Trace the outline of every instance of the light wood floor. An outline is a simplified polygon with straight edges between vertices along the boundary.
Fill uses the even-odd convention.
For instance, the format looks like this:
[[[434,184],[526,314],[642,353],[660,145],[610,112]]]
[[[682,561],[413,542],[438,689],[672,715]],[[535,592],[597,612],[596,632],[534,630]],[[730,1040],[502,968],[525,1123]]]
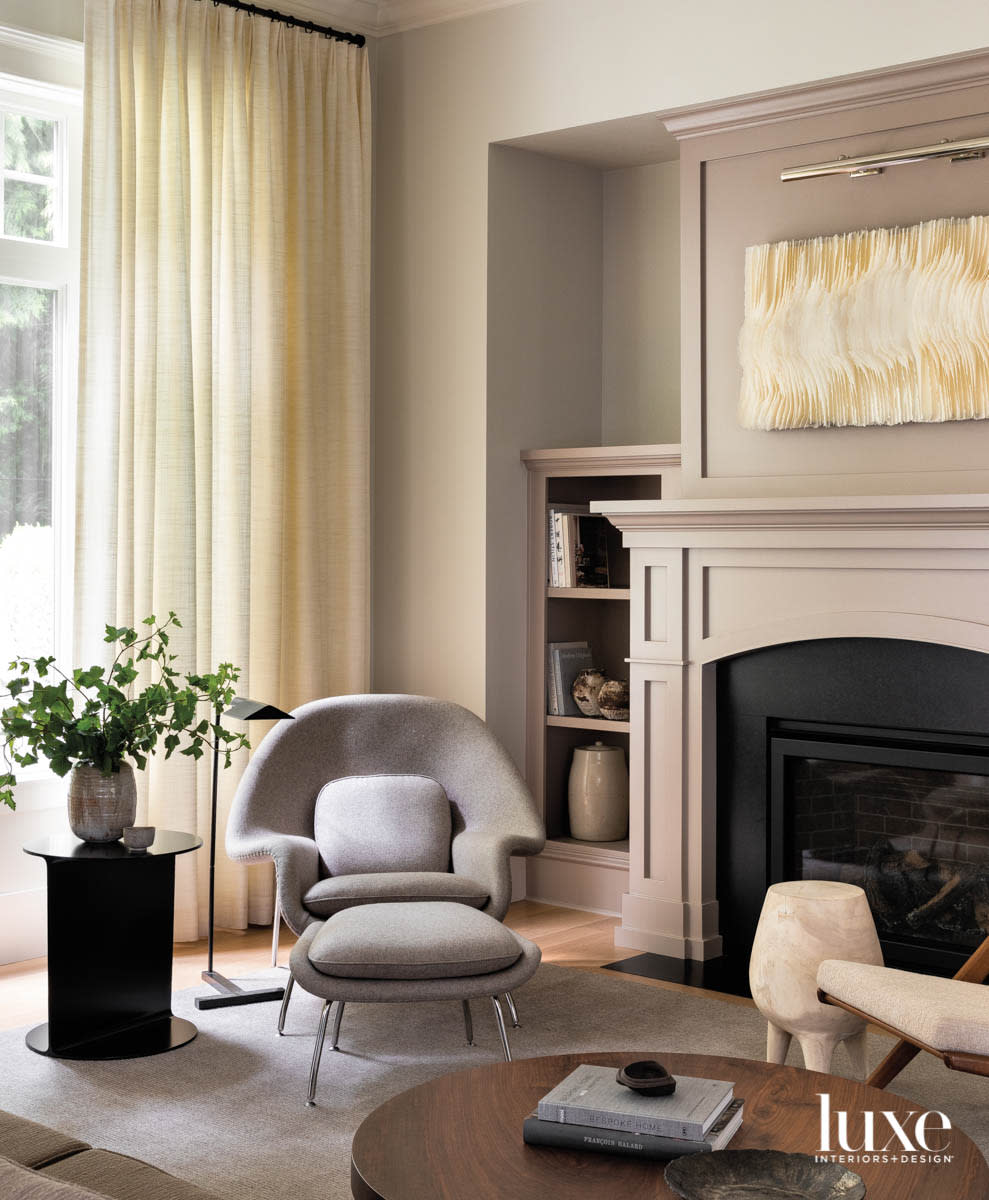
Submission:
[[[636,955],[637,951],[614,946],[613,934],[617,918],[523,900],[511,906],[505,923],[540,946],[544,961],[578,969],[599,970],[605,964]],[[42,958],[0,967],[0,1029],[17,1027],[43,1021],[47,1018],[47,985],[46,960]],[[271,965],[271,930],[254,927],[246,932],[217,931],[214,959],[215,969],[227,976],[241,976]],[[206,939],[198,942],[176,943],[173,972],[173,987],[177,990],[198,985],[206,958]],[[656,986],[689,992],[700,991],[681,985],[623,975],[643,986]],[[280,939],[279,963],[284,963],[296,938],[284,926]],[[721,999],[751,1005],[751,1001],[720,995]]]

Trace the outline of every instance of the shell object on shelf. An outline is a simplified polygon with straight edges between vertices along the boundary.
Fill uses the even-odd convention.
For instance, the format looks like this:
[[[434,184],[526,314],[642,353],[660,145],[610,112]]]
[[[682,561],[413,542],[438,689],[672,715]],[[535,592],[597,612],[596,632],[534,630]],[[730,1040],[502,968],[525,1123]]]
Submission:
[[[571,692],[573,699],[581,713],[586,717],[599,717],[601,713],[598,703],[598,694],[607,678],[604,672],[600,668],[593,667],[583,669],[577,673],[571,688]]]
[[[620,721],[629,721],[629,684],[627,680],[606,680],[601,687],[597,696],[597,703],[601,716],[609,720]]]

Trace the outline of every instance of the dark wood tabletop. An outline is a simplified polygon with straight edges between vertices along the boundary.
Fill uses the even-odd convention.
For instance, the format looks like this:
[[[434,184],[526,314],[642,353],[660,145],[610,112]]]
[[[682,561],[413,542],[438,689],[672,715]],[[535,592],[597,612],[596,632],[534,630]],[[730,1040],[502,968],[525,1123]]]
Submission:
[[[674,1196],[663,1181],[664,1164],[601,1154],[526,1146],[522,1139],[522,1121],[548,1092],[581,1062],[617,1066],[638,1059],[656,1058],[675,1074],[731,1080],[745,1103],[744,1124],[730,1144],[732,1149],[765,1148],[816,1154],[821,1150],[821,1092],[829,1093],[831,1111],[849,1111],[850,1143],[861,1145],[862,1112],[892,1112],[912,1130],[920,1106],[900,1096],[839,1077],[748,1060],[674,1054],[652,1050],[551,1056],[478,1067],[439,1078],[394,1097],[369,1115],[355,1134],[352,1152],[352,1191],[356,1200],[579,1200],[651,1200]],[[931,1137],[951,1140],[944,1153],[952,1161],[848,1163],[865,1180],[869,1200],[988,1200],[989,1166],[968,1136],[954,1129]],[[882,1145],[891,1135],[885,1117],[876,1115],[877,1141]],[[905,1151],[897,1142],[886,1154],[900,1158]]]

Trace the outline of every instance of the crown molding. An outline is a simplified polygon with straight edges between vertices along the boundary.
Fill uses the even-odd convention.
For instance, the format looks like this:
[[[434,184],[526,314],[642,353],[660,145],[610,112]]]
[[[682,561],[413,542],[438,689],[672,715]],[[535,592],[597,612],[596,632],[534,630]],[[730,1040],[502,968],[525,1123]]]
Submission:
[[[83,46],[81,42],[0,25],[0,45],[6,45],[25,53],[40,54],[82,67],[83,62]]]
[[[373,37],[386,36],[420,27],[470,16],[483,12],[523,4],[527,0],[283,0],[280,9],[321,24],[328,23]]]
[[[513,7],[526,2],[526,0],[378,0],[378,19],[377,32],[380,37],[412,29],[470,16],[500,8]]]
[[[972,51],[779,89],[689,107],[661,117],[669,131],[681,140],[723,131],[869,106],[878,103],[901,101],[977,86],[984,86],[989,78],[989,48]]]
[[[367,36],[376,36],[379,12],[379,0],[312,0],[284,0],[279,4],[270,6],[297,17],[322,25],[330,25],[348,32],[361,33]]]

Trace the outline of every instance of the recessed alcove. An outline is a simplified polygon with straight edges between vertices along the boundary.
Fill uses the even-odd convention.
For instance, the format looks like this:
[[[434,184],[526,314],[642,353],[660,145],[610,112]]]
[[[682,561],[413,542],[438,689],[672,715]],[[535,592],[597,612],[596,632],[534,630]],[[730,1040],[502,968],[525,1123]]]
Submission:
[[[491,144],[488,157],[487,390],[487,582],[486,718],[521,766],[525,758],[526,596],[518,533],[526,528],[526,486],[519,451],[532,448],[664,445],[680,440],[680,311],[679,146],[658,115],[650,113],[586,126],[545,132]],[[585,638],[597,646],[612,677],[627,675],[628,617],[614,622],[615,601],[582,601],[578,611],[568,610],[568,600],[550,599],[551,625],[557,639]],[[573,746],[587,740],[587,730],[553,729],[551,748],[564,779]],[[602,479],[594,496],[631,498],[628,479]],[[569,496],[567,479],[555,479],[549,500],[587,499],[585,494]],[[546,815],[553,837],[567,831],[557,803]],[[627,557],[615,552],[613,562],[627,571]],[[597,891],[591,886],[583,897],[592,906]],[[595,868],[576,865],[574,876]],[[612,586],[627,586],[628,580],[615,578]],[[580,902],[579,886],[570,899]]]

